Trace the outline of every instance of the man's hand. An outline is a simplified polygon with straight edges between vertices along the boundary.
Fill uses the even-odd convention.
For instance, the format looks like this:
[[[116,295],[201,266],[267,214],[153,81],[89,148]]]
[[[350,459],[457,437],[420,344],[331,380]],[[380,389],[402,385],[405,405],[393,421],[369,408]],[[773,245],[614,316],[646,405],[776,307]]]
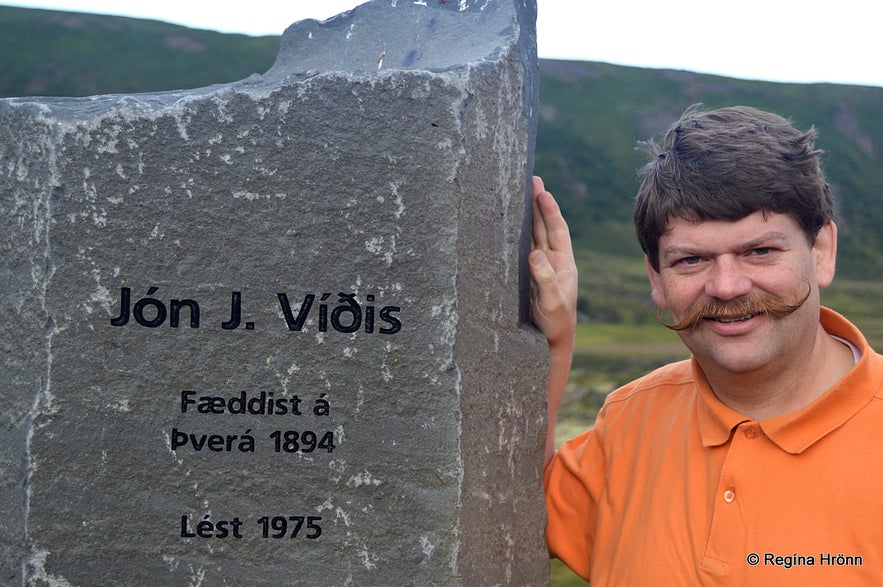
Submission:
[[[577,287],[578,276],[573,254],[569,229],[552,194],[546,190],[540,177],[533,177],[533,249],[529,258],[531,275],[534,281],[531,310],[534,324],[543,332],[552,347],[564,345],[571,349],[575,332]]]
[[[533,249],[528,260],[533,281],[531,310],[533,322],[547,338],[550,350],[550,364],[548,390],[549,427],[547,435],[546,462],[553,456],[555,448],[554,428],[558,410],[564,393],[571,365],[576,324],[576,305],[578,276],[568,227],[552,194],[545,190],[542,179],[533,177]]]

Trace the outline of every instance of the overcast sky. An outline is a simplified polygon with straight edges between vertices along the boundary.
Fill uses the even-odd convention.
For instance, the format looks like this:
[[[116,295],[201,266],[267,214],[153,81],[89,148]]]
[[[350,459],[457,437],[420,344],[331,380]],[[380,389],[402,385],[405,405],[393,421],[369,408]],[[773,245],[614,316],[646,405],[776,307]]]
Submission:
[[[809,2],[802,0],[742,0],[738,2],[717,2],[713,0],[603,0],[538,0],[538,50],[540,57],[598,61],[642,67],[671,68],[743,78],[773,81],[824,82],[883,86],[883,69],[877,61],[883,54],[877,0],[848,0]],[[0,0],[0,4],[120,15],[161,20],[196,28],[259,35],[280,35],[289,24],[307,18],[325,19],[360,4],[365,0],[255,0],[219,3],[215,0],[52,0],[37,2]],[[421,3],[438,0],[415,0]]]

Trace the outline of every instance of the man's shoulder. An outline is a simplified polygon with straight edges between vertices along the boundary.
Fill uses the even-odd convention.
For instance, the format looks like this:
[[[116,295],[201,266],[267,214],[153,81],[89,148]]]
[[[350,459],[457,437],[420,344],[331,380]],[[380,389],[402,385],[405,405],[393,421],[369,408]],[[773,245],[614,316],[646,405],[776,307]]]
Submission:
[[[605,404],[609,405],[647,401],[657,402],[661,399],[679,397],[685,392],[691,393],[695,390],[693,366],[691,359],[688,359],[667,364],[615,390],[608,395]]]

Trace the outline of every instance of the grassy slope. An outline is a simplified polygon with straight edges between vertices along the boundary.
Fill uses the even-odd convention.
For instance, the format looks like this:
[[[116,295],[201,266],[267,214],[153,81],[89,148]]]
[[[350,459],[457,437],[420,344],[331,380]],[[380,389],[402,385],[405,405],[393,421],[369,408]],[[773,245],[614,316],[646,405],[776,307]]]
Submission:
[[[263,73],[271,66],[279,45],[279,37],[253,37],[190,29],[155,21],[109,16],[8,7],[0,7],[0,97],[31,95],[56,96],[81,96],[116,93],[129,93],[194,88],[243,79],[254,73]]]

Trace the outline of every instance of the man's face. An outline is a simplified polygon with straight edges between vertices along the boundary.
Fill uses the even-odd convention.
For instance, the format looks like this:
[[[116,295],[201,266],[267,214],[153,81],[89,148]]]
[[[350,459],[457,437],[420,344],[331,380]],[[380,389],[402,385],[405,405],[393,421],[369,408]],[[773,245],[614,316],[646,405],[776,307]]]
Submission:
[[[716,302],[716,306],[703,306],[694,327],[679,330],[679,335],[704,369],[727,373],[759,372],[808,357],[819,328],[819,288],[827,286],[833,278],[836,252],[836,228],[832,222],[824,226],[812,246],[795,220],[788,215],[758,211],[738,221],[712,221],[690,222],[680,218],[672,219],[665,234],[659,240],[660,271],[656,272],[648,265],[653,301],[677,323],[699,305]],[[770,313],[762,303],[772,299],[790,310]]]

